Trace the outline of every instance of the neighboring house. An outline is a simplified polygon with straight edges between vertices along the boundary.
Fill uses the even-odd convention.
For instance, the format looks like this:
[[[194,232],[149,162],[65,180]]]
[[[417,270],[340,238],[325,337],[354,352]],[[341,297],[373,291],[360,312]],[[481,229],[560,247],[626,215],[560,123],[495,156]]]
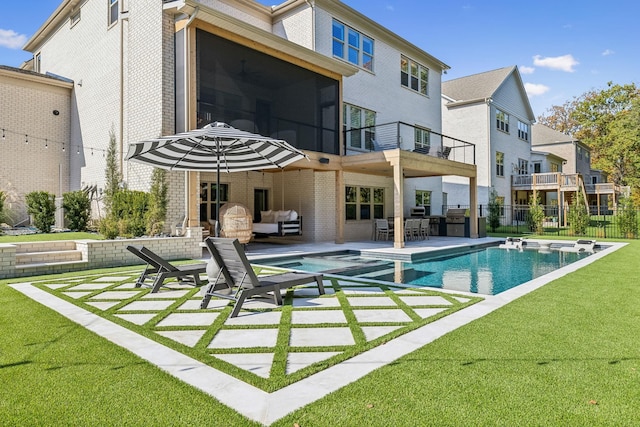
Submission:
[[[302,239],[312,241],[370,239],[374,218],[395,217],[396,231],[402,230],[402,219],[416,203],[429,206],[435,215],[445,203],[440,183],[443,175],[457,175],[467,185],[465,205],[476,206],[475,146],[476,136],[449,138],[441,125],[441,75],[449,66],[342,3],[334,0],[291,0],[270,8],[249,0],[186,0],[155,2],[136,0],[65,0],[24,47],[35,55],[31,66],[38,72],[51,72],[73,80],[69,143],[75,152],[68,154],[70,189],[104,185],[104,156],[111,134],[116,138],[124,183],[130,188],[148,190],[151,168],[123,160],[128,143],[200,127],[217,120],[244,129],[284,139],[307,153],[310,159],[297,162],[283,171],[222,174],[221,200],[246,204],[257,218],[266,209],[296,209],[304,218]],[[192,233],[200,233],[200,221],[215,218],[215,173],[173,173],[169,173],[169,224],[176,224],[186,215]],[[396,232],[395,246],[403,246],[403,233]],[[471,235],[476,236],[476,221],[472,220]]]
[[[60,203],[61,196],[70,189],[69,172],[69,151],[71,98],[73,82],[57,77],[0,65],[0,189],[7,197],[5,204],[8,221],[13,225],[24,225],[30,223],[24,196],[31,191],[46,191],[55,195]],[[62,225],[62,219],[57,217],[57,224]]]
[[[541,124],[534,124],[533,129],[533,135],[532,144],[535,149],[558,155],[565,159],[561,170],[549,172],[563,172],[558,178],[559,182],[569,184],[566,191],[570,191],[564,199],[565,203],[570,204],[572,200],[572,188],[575,183],[584,189],[588,203],[594,213],[599,211],[603,212],[617,205],[617,199],[629,189],[625,187],[617,186],[612,183],[607,182],[607,177],[602,171],[591,168],[591,152],[589,147],[579,140]]]
[[[442,83],[442,107],[443,133],[476,144],[476,162],[478,169],[478,204],[484,206],[488,205],[490,188],[495,189],[501,203],[505,205],[524,204],[529,202],[511,189],[512,176],[530,175],[531,171],[531,132],[532,124],[535,120],[520,74],[516,65],[447,81]],[[443,182],[443,190],[446,194],[445,206],[467,205],[469,187],[459,177],[444,177]]]

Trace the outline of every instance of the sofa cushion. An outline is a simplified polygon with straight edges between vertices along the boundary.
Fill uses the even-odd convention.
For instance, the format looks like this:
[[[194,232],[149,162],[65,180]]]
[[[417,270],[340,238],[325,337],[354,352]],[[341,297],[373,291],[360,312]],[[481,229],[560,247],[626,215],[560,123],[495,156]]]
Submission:
[[[261,222],[264,223],[274,223],[275,221],[275,216],[273,211],[271,210],[267,210],[269,211],[261,211]]]
[[[298,214],[295,210],[291,210],[289,221],[294,221],[298,220]]]
[[[276,218],[275,217],[276,222],[287,221],[291,220],[290,219],[291,214],[291,210],[283,210],[281,211],[277,211],[275,212]]]

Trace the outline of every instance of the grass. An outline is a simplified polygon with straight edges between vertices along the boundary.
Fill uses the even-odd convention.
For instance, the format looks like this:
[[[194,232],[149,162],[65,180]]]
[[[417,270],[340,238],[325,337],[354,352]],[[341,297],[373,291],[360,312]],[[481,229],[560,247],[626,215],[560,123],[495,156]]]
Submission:
[[[640,334],[636,331],[640,315],[637,260],[640,256],[640,242],[632,241],[628,246],[576,272],[555,281],[478,320],[471,323],[274,423],[278,426],[387,425],[436,425],[627,426],[637,425],[637,403],[640,399]],[[0,325],[0,384],[0,425],[202,425],[206,424],[244,426],[257,425],[203,394],[169,376],[126,351],[89,332],[0,283]]]
[[[21,235],[14,236],[10,235],[0,235],[0,244],[4,243],[33,242],[59,240],[84,240],[88,239],[93,240],[104,240],[104,238],[101,234],[86,232],[62,232],[60,233],[41,233]]]

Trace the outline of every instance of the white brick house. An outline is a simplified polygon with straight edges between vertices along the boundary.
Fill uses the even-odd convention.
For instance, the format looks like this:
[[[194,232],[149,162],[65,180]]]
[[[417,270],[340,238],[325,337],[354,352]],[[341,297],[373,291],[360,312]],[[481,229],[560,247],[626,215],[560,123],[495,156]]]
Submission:
[[[310,160],[303,160],[278,173],[253,172],[223,175],[228,201],[244,203],[258,215],[261,208],[294,208],[305,217],[302,239],[314,241],[370,238],[373,218],[395,216],[397,229],[402,230],[402,219],[419,196],[433,206],[436,215],[442,203],[441,176],[455,173],[474,190],[467,192],[466,204],[476,204],[473,146],[441,136],[441,74],[449,66],[336,0],[292,0],[270,8],[249,0],[187,0],[156,2],[137,0],[65,0],[24,47],[34,54],[34,70],[53,73],[73,80],[69,142],[81,153],[70,157],[70,188],[88,185],[103,186],[104,163],[91,153],[106,149],[111,131],[115,134],[122,160],[128,143],[195,128],[213,121],[225,121],[238,127],[281,138],[306,151]],[[210,203],[210,190],[216,174],[204,173],[170,173],[170,224],[187,214],[191,228],[214,216]],[[124,181],[130,188],[147,189],[151,169],[121,160]],[[402,233],[397,233],[395,246],[403,246]]]

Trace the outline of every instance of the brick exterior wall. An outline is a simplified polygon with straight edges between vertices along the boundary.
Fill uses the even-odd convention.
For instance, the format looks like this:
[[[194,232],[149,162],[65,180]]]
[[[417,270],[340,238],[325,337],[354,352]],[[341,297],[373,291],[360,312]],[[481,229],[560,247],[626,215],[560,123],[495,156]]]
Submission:
[[[0,69],[0,129],[4,129],[4,138],[0,137],[0,190],[8,196],[5,204],[12,224],[28,218],[25,200],[25,194],[34,191],[46,191],[60,197],[69,190],[69,163],[68,150],[70,135],[71,84],[61,85],[51,79],[15,71]],[[64,143],[68,151],[62,151]],[[60,113],[55,116],[54,111]]]

